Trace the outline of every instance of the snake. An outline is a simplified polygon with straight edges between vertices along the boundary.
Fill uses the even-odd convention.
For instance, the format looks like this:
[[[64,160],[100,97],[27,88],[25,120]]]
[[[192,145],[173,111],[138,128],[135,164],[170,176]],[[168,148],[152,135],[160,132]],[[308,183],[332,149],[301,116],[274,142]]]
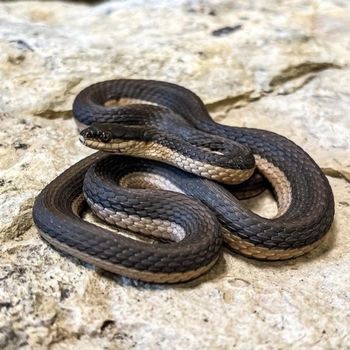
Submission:
[[[117,79],[95,83],[85,88],[76,97],[73,104],[73,115],[80,131],[79,139],[85,145],[98,151],[70,167],[45,187],[36,198],[33,209],[33,219],[42,237],[58,250],[112,273],[147,282],[162,283],[184,282],[198,277],[211,269],[220,257],[223,245],[245,257],[271,261],[298,257],[319,246],[329,234],[334,215],[334,197],[328,180],[314,160],[301,148],[289,139],[270,131],[252,128],[228,126],[214,122],[202,101],[196,94],[182,86],[163,81],[132,79]],[[266,218],[251,211],[243,204],[240,197],[251,197],[265,189],[267,183],[278,203],[275,217]],[[83,218],[88,205],[96,217],[95,224]]]

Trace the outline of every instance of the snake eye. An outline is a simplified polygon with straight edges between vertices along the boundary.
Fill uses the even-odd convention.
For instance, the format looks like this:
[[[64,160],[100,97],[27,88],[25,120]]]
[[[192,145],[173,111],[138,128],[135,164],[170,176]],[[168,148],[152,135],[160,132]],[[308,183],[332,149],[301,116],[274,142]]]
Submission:
[[[80,132],[80,134],[83,138],[88,139],[92,137],[93,137],[93,133],[91,129],[89,128],[85,129]]]
[[[110,141],[112,137],[112,134],[111,133],[107,131],[104,131],[100,133],[99,138],[100,141],[106,143]]]

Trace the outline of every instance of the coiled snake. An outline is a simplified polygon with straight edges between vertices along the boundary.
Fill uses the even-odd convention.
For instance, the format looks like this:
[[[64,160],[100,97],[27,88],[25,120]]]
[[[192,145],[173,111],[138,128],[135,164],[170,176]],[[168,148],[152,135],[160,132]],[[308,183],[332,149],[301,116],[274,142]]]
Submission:
[[[193,92],[174,84],[157,81],[125,79],[100,82],[85,89],[75,98],[72,111],[81,130],[80,139],[87,146],[101,150],[72,166],[47,186],[36,199],[33,211],[34,221],[44,239],[57,248],[104,269],[133,278],[154,282],[176,282],[189,280],[206,272],[217,261],[223,240],[234,250],[246,256],[269,260],[287,259],[304,254],[320,244],[329,230],[334,217],[334,199],[328,181],[314,161],[298,146],[284,137],[268,131],[219,125],[212,120],[201,100]],[[278,203],[278,214],[272,220],[262,217],[245,208],[231,192],[245,190],[233,185],[245,181],[253,174],[255,166],[272,186]],[[152,243],[120,234],[85,221],[80,217],[86,201],[97,216],[124,229],[155,238]]]

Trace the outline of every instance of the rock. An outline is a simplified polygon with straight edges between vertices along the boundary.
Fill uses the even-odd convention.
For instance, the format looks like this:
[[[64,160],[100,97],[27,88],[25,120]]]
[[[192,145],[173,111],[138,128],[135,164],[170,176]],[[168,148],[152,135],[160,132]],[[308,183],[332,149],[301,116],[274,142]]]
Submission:
[[[112,1],[89,5],[81,3],[25,1],[0,3],[0,123],[0,231],[0,347],[7,349],[27,348],[42,349],[181,348],[196,349],[239,348],[346,348],[350,346],[349,297],[350,240],[347,233],[350,222],[350,117],[349,31],[350,27],[349,2],[338,0],[288,2],[277,7],[275,1],[154,1],[143,2],[132,0],[126,2]],[[336,198],[336,216],[330,239],[317,249],[303,257],[285,262],[262,262],[250,260],[225,251],[219,262],[208,274],[193,282],[172,286],[150,285],[109,274],[58,252],[41,240],[31,218],[31,209],[35,197],[42,188],[65,169],[92,152],[80,145],[71,115],[71,104],[78,91],[94,82],[119,77],[167,80],[186,86],[200,95],[217,121],[231,125],[265,128],[289,137],[312,155],[329,177]],[[246,201],[252,209],[265,215],[273,213],[276,207],[271,195],[266,193],[258,199]]]

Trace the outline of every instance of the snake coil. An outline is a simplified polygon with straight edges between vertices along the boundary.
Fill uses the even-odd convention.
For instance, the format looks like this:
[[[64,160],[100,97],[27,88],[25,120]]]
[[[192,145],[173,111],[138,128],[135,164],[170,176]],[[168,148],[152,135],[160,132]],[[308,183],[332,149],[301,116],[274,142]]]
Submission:
[[[197,277],[211,268],[218,259],[223,241],[235,251],[246,256],[266,260],[286,259],[302,255],[320,244],[329,230],[334,217],[334,199],[328,181],[318,166],[305,151],[286,138],[269,131],[220,125],[213,121],[199,97],[190,91],[177,85],[158,81],[125,79],[108,81],[91,85],[78,94],[73,105],[73,113],[81,130],[80,139],[84,144],[100,151],[75,164],[50,183],[37,197],[33,209],[34,221],[44,239],[60,250],[111,272],[146,281],[170,283],[184,281]],[[259,186],[254,187],[260,174],[270,183],[277,199],[278,213],[274,218],[266,219],[245,208],[236,197],[259,192]],[[152,244],[145,238],[132,238],[92,224],[80,218],[87,202],[98,217],[120,228],[152,237]]]

